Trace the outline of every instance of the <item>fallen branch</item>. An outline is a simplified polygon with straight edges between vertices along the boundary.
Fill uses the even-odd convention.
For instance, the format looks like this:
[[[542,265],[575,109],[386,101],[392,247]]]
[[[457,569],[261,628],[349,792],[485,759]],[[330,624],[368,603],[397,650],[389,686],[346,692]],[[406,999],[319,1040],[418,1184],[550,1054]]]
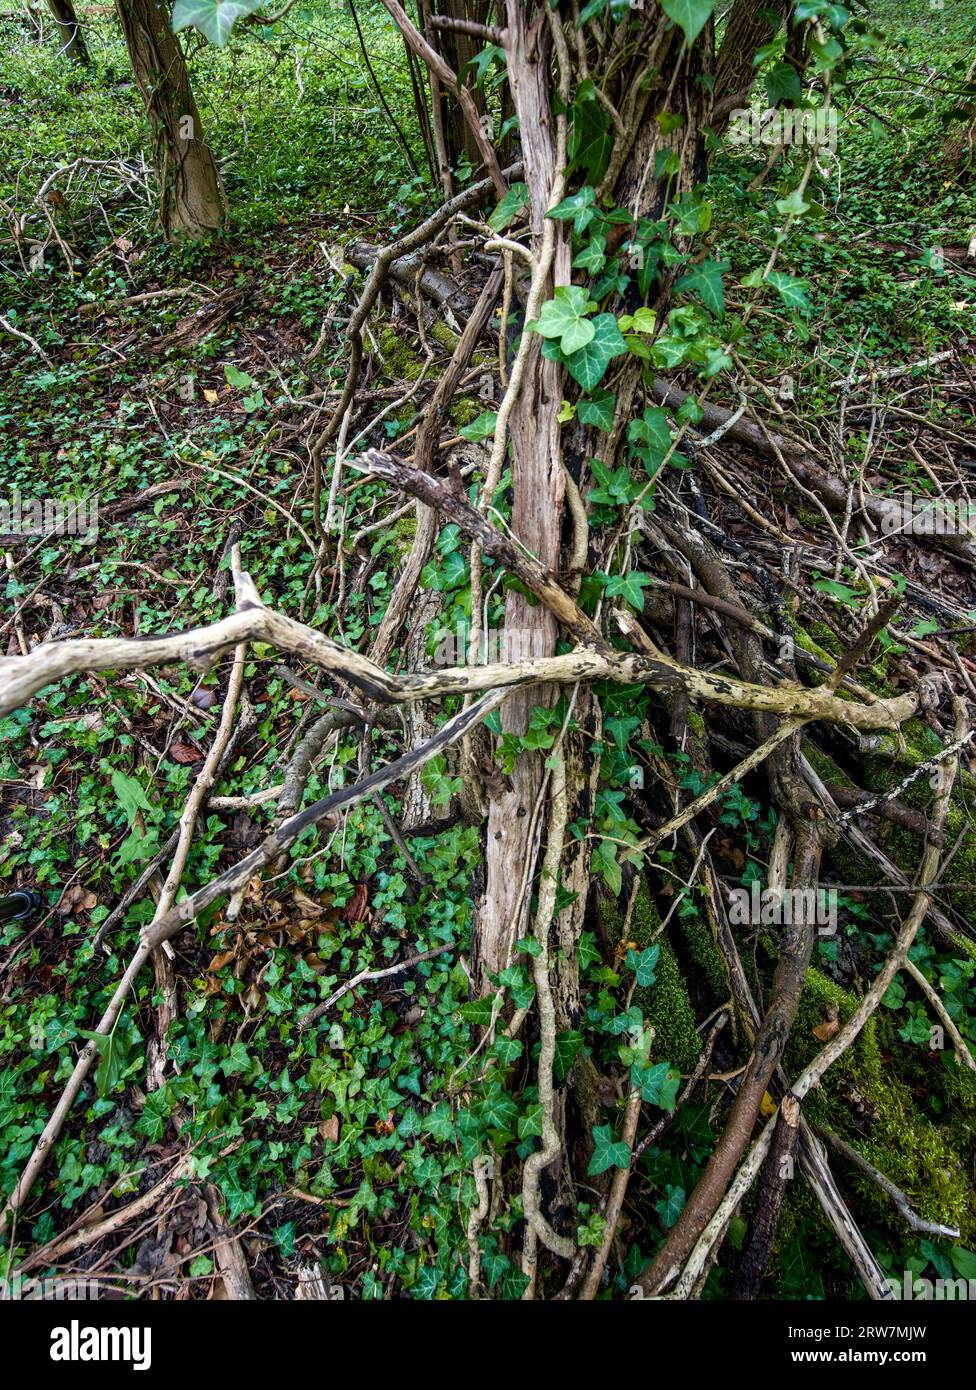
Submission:
[[[842,1138],[827,1128],[817,1126],[815,1132],[822,1138],[843,1158],[867,1176],[890,1197],[898,1210],[913,1231],[957,1240],[961,1234],[958,1228],[922,1219],[913,1209],[906,1194]]]
[[[523,555],[514,544],[486,523],[470,505],[448,493],[438,481],[415,474],[398,462],[397,474],[405,473],[404,490],[437,498],[449,515],[459,519],[482,539],[485,551],[500,558],[562,622],[591,647],[564,655],[466,668],[391,675],[369,659],[313,629],[263,605],[248,574],[241,574],[237,612],[205,628],[140,638],[71,639],[44,643],[25,656],[0,657],[0,717],[26,704],[37,691],[72,674],[113,669],[140,669],[182,661],[205,670],[221,652],[244,641],[263,641],[279,650],[302,656],[357,687],[365,696],[384,705],[547,683],[572,684],[606,680],[624,684],[644,684],[659,692],[683,691],[694,700],[810,720],[825,720],[863,729],[892,728],[907,720],[933,695],[931,683],[925,682],[918,692],[866,704],[845,700],[825,688],[767,687],[683,666],[662,654],[652,657],[615,652],[574,602],[532,557]]]
[[[300,1018],[298,1025],[299,1031],[305,1031],[310,1027],[345,995],[365,982],[386,978],[402,973],[416,965],[439,956],[456,948],[452,942],[440,947],[418,953],[404,960],[386,968],[375,970],[365,969],[343,984],[326,999]]]

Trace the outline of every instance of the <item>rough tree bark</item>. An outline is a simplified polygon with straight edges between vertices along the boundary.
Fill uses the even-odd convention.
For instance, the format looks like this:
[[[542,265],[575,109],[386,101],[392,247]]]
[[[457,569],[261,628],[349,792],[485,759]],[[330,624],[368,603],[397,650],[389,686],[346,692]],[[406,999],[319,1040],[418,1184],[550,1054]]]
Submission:
[[[791,7],[788,0],[735,0],[727,21],[717,60],[713,93],[717,109],[723,109],[722,118],[714,124],[723,129],[733,108],[747,99],[755,77],[754,55],[775,37]]]
[[[152,130],[154,163],[160,186],[159,217],[167,239],[201,236],[218,230],[226,217],[226,206],[220,176],[212,153],[203,136],[202,125],[190,85],[188,71],[180,44],[173,31],[169,7],[164,0],[115,0],[134,73]]]
[[[526,933],[530,900],[529,884],[522,885],[527,866],[534,860],[542,818],[533,814],[542,784],[545,760],[537,753],[518,758],[508,786],[491,796],[488,819],[484,895],[477,907],[473,952],[478,988],[487,989],[487,977],[507,967],[514,942]],[[530,346],[524,384],[511,418],[511,454],[514,498],[511,522],[513,533],[552,572],[558,571],[564,483],[558,415],[562,398],[562,368],[541,356],[541,341],[537,336]],[[538,260],[545,254],[546,214],[551,205],[557,175],[555,130],[550,110],[552,48],[549,27],[541,8],[531,13],[517,0],[507,5],[509,80],[522,134],[524,176],[529,192],[531,251]],[[510,659],[519,644],[541,655],[554,654],[557,628],[551,613],[512,590],[506,601],[504,659]],[[524,735],[533,706],[551,703],[545,687],[524,694],[516,692],[508,702],[502,722],[506,731]],[[555,237],[551,286],[568,284],[570,267],[569,244],[562,225],[549,222],[549,233]]]

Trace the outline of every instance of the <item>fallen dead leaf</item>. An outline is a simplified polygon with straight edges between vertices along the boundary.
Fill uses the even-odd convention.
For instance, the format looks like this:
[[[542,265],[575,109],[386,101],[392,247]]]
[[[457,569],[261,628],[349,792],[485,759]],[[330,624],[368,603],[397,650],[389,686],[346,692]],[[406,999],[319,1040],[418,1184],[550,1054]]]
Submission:
[[[820,1042],[825,1043],[829,1042],[837,1033],[840,1027],[839,1019],[829,1019],[812,1029],[813,1034]]]
[[[204,755],[200,750],[189,744],[176,741],[169,746],[169,756],[176,762],[182,764],[192,764],[202,760]]]

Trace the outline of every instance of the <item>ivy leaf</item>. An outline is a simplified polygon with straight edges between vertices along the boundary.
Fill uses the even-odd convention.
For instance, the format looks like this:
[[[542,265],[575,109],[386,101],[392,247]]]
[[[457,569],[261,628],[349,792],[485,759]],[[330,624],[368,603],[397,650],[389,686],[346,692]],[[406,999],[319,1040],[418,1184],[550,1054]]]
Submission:
[[[507,1066],[513,1064],[521,1054],[523,1046],[519,1040],[502,1036],[495,1041],[492,1051],[502,1066]]]
[[[635,971],[638,986],[647,987],[654,983],[656,976],[656,966],[660,953],[660,946],[654,945],[638,953],[633,950],[629,951],[626,958],[626,965]]]
[[[630,502],[637,494],[637,488],[628,468],[624,466],[611,472],[604,467],[598,459],[592,459],[591,468],[600,486],[589,491],[586,500],[611,506],[623,506]]]
[[[798,189],[794,189],[787,197],[776,201],[775,206],[778,212],[783,216],[802,217],[809,209],[811,205],[805,200]],[[772,281],[772,272],[768,278]]]
[[[557,287],[554,297],[543,305],[539,318],[526,324],[526,330],[538,332],[545,339],[558,339],[561,351],[568,356],[580,350],[593,340],[597,331],[593,322],[584,316],[596,306],[582,287],[572,285]]]
[[[950,1258],[957,1272],[961,1277],[971,1280],[976,1279],[976,1254],[961,1246],[953,1245],[950,1249]]]
[[[520,1301],[530,1281],[528,1276],[513,1267],[506,1274],[502,1283],[502,1296],[505,1301]]]
[[[803,94],[799,74],[793,66],[784,62],[777,62],[765,79],[768,103],[771,107],[783,100],[798,104]]]
[[[577,1030],[568,1030],[556,1036],[553,1069],[556,1080],[562,1080],[567,1076],[584,1042],[583,1032]]]
[[[622,316],[619,322],[619,326],[624,333],[646,334],[651,335],[655,332],[657,320],[654,311],[647,306],[641,306],[631,315]]]
[[[612,428],[616,398],[614,393],[608,390],[594,396],[581,398],[577,406],[577,416],[581,424],[595,426],[608,433]]]
[[[229,385],[237,389],[245,389],[249,388],[254,384],[253,380],[249,374],[240,370],[233,363],[228,363],[224,365],[224,371],[225,379]]]
[[[459,429],[459,433],[462,437],[470,442],[478,442],[494,436],[497,420],[497,412],[483,412],[474,420]]]
[[[485,997],[467,1002],[460,1006],[459,1013],[464,1020],[478,1026],[487,1027],[491,1022],[493,1011],[493,997]]]
[[[194,27],[204,34],[209,41],[219,48],[223,48],[229,41],[236,20],[249,15],[260,9],[265,0],[176,0],[172,13],[172,24],[174,33],[188,27]]]
[[[542,1106],[538,1104],[533,1104],[528,1106],[518,1121],[518,1138],[523,1139],[542,1136]]]
[[[914,1015],[903,1027],[898,1030],[899,1036],[904,1042],[923,1043],[928,1041],[930,1036],[930,1026],[927,1019],[924,1015]]]
[[[582,269],[591,275],[597,275],[602,270],[606,260],[606,237],[602,235],[596,235],[591,238],[586,247],[577,254],[572,263],[574,268]]]
[[[659,407],[647,407],[641,417],[632,420],[628,428],[628,440],[636,457],[643,462],[649,474],[653,476],[663,461],[672,443],[672,435],[666,411]]]
[[[508,191],[488,218],[488,224],[491,229],[497,232],[501,232],[512,222],[525,206],[528,200],[528,192],[526,183],[513,183]]]
[[[571,172],[582,170],[589,184],[598,185],[609,165],[613,147],[614,135],[609,116],[595,98],[595,92],[588,94],[583,90],[588,86],[584,81],[572,106],[572,126],[568,152]],[[586,217],[587,222],[592,220],[592,210]]]
[[[485,1126],[492,1129],[515,1132],[519,1114],[517,1104],[501,1091],[485,1099],[480,1105],[480,1117]]]
[[[613,575],[606,581],[605,590],[607,597],[621,597],[633,607],[639,610],[643,609],[643,588],[651,583],[651,578],[637,571],[629,571],[626,575]]]
[[[787,308],[797,310],[801,312],[809,312],[813,307],[807,293],[811,287],[808,280],[796,278],[779,271],[771,271],[767,277],[768,281],[778,292]]]
[[[111,784],[118,800],[124,810],[130,826],[135,822],[136,813],[140,810],[151,812],[154,810],[138,780],[117,769],[111,772]]]
[[[855,607],[858,597],[857,592],[845,584],[831,580],[822,579],[814,581],[813,587],[821,592],[825,593],[850,607]]]
[[[79,1035],[93,1042],[99,1054],[99,1064],[96,1074],[96,1087],[99,1098],[104,1098],[112,1093],[121,1079],[126,1063],[128,1052],[125,1037],[117,1038],[117,1028],[113,1028],[112,1032],[107,1035],[87,1030],[79,1030]]]
[[[695,266],[677,282],[675,289],[696,292],[705,306],[717,319],[724,317],[725,309],[722,273],[729,269],[729,262],[717,262],[707,258]]]
[[[232,1225],[243,1215],[252,1213],[257,1203],[255,1193],[243,1187],[239,1174],[235,1171],[222,1180],[219,1185],[227,1203],[227,1218]]]
[[[595,1149],[587,1170],[589,1176],[599,1175],[612,1167],[625,1168],[629,1166],[629,1149],[624,1141],[613,1141],[611,1126],[596,1126],[593,1131]]]
[[[566,198],[546,215],[556,220],[572,220],[575,232],[580,235],[598,214],[594,204],[596,195],[594,187],[586,185],[576,193]]]
[[[622,871],[617,860],[616,847],[608,840],[599,840],[592,850],[591,865],[593,869],[601,874],[608,888],[614,896],[618,896],[622,889]]]
[[[596,316],[591,322],[594,330],[591,340],[567,359],[565,365],[570,374],[585,391],[590,392],[599,384],[613,358],[627,352],[627,346],[613,314],[605,313]]]
[[[584,972],[590,964],[600,964],[603,958],[597,946],[595,932],[582,932],[577,950],[577,956],[580,970]]]
[[[440,1142],[454,1141],[454,1123],[450,1105],[446,1102],[440,1102],[422,1121],[422,1129],[434,1139]]]
[[[662,7],[667,15],[682,29],[689,45],[695,41],[715,7],[717,0],[662,0]]]
[[[646,1068],[635,1062],[631,1069],[631,1083],[640,1088],[642,1100],[669,1112],[673,1111],[680,1082],[680,1074],[672,1068],[670,1063],[665,1061]]]
[[[666,1196],[655,1204],[656,1209],[667,1229],[671,1228],[677,1220],[685,1204],[686,1198],[685,1190],[681,1187],[667,1184],[665,1188]]]

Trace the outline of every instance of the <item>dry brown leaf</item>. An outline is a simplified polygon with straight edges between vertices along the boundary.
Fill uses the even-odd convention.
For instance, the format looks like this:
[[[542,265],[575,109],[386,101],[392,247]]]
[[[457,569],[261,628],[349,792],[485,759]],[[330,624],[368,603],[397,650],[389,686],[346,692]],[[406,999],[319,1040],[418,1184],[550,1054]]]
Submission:
[[[186,765],[195,763],[202,760],[204,756],[200,750],[189,744],[176,741],[169,746],[169,756],[177,763]]]
[[[357,885],[352,897],[346,906],[344,913],[346,920],[351,923],[363,921],[367,906],[368,899],[366,883]]]
[[[837,1033],[840,1027],[839,1019],[829,1019],[812,1029],[813,1034],[820,1042],[825,1043],[829,1042]]]
[[[292,895],[292,901],[298,909],[302,918],[309,920],[324,916],[324,909],[322,905],[311,898],[299,889],[295,889]]]

